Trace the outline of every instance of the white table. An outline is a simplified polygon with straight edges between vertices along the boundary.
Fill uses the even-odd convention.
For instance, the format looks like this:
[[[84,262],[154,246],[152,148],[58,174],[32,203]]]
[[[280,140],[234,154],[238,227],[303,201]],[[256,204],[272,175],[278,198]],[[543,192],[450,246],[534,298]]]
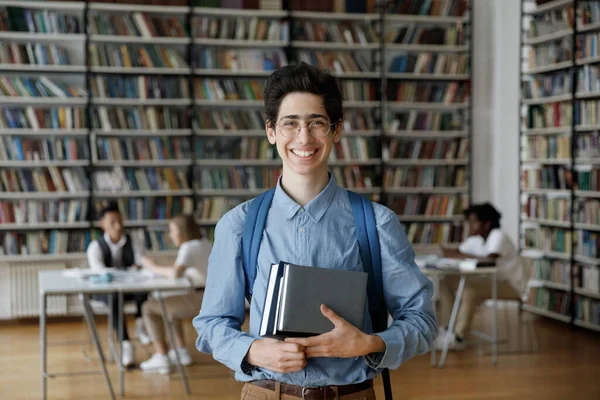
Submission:
[[[78,295],[83,307],[83,313],[101,364],[104,377],[112,399],[116,399],[107,369],[102,349],[88,297],[92,294],[118,294],[120,310],[123,310],[123,297],[124,293],[145,292],[154,292],[154,296],[159,302],[163,319],[169,338],[172,347],[175,348],[174,335],[174,330],[166,311],[161,292],[179,290],[194,290],[186,278],[173,279],[153,277],[142,280],[117,279],[109,283],[93,283],[75,276],[64,276],[64,270],[48,270],[39,272],[40,310],[40,339],[42,382],[42,399],[47,400],[47,378],[62,375],[80,375],[98,372],[96,371],[73,373],[49,374],[47,367],[47,330],[46,323],[47,313],[46,302],[48,296],[59,295]],[[121,362],[123,316],[122,311],[119,315],[119,354],[116,358],[119,368],[120,395],[124,395],[124,369]],[[185,373],[177,354],[177,366],[187,394],[191,394]],[[125,274],[133,277],[133,274]]]
[[[498,362],[497,353],[497,326],[498,318],[497,301],[498,279],[496,267],[479,267],[474,270],[439,269],[431,268],[423,268],[421,269],[425,275],[436,279],[436,284],[439,288],[440,279],[446,276],[459,276],[459,283],[452,309],[451,315],[447,332],[438,366],[440,368],[444,367],[448,351],[450,341],[456,321],[458,310],[464,289],[465,281],[467,276],[486,276],[491,277],[492,315],[492,335],[489,341],[492,346],[492,362],[495,366]],[[434,346],[431,352],[431,359],[432,365],[436,365],[436,350]]]

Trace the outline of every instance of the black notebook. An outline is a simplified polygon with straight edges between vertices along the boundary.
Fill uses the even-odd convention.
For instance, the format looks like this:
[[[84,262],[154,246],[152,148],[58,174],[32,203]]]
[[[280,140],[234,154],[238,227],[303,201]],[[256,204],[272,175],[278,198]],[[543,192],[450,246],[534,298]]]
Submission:
[[[361,330],[363,326],[367,293],[367,273],[361,272],[294,265],[284,261],[271,266],[259,336],[274,337],[305,337],[321,334],[332,330],[335,326],[320,312],[320,305],[324,304],[334,311],[343,318]]]

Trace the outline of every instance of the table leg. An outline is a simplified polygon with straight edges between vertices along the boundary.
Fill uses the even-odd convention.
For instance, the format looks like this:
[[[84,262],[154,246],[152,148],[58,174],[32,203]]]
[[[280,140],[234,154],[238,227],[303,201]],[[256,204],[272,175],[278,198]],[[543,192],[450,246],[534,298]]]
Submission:
[[[497,296],[498,286],[497,271],[492,276],[492,300],[493,302],[492,309],[492,362],[495,366],[498,362],[498,352],[497,348],[498,344],[497,332],[498,320],[498,302]]]
[[[47,338],[46,315],[46,297],[45,293],[40,293],[40,339],[41,361],[42,383],[42,399],[45,400],[47,399]]]
[[[98,336],[96,326],[94,321],[93,316],[92,310],[86,295],[80,292],[79,297],[82,303],[83,307],[84,316],[86,320],[91,335],[102,367],[103,372],[112,400],[116,400],[116,399],[107,369],[102,348],[101,343]]]
[[[191,393],[185,371],[181,363],[175,340],[174,328],[168,316],[166,308],[164,304],[163,298],[161,293],[157,291],[154,295],[158,301],[161,311],[161,313],[172,349],[175,349],[176,363],[177,367],[185,388],[186,394],[191,394]]]
[[[114,324],[114,316],[112,311],[113,307],[113,297],[110,295],[108,295],[108,341],[109,348],[108,357],[108,363],[115,361],[115,363],[117,358],[115,354],[116,350],[114,342],[114,335],[112,331],[112,327]]]
[[[119,390],[120,396],[124,396],[124,390],[125,392],[124,383],[124,371],[126,367],[122,364],[123,352],[123,339],[124,331],[123,333],[124,325],[123,293],[118,291],[118,333],[119,351],[118,355],[119,361]]]
[[[462,296],[464,290],[465,280],[465,276],[461,274],[458,287],[449,323],[448,329],[444,343],[441,356],[439,363],[439,369],[444,367],[450,341],[453,331],[455,325],[456,319]]]
[[[435,280],[434,293],[434,314],[439,317],[439,304],[440,300],[439,296],[440,280],[439,275],[436,275],[434,279]],[[431,348],[430,361],[431,365],[434,366],[437,364],[437,350],[435,340]]]

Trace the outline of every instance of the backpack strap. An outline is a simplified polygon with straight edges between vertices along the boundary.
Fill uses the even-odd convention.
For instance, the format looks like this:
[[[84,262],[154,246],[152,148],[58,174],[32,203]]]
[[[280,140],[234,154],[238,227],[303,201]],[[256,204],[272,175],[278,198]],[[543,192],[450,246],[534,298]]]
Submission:
[[[384,331],[387,327],[387,309],[384,298],[383,289],[382,265],[379,241],[373,207],[371,201],[364,197],[347,189],[355,220],[355,226],[359,249],[364,271],[368,273],[368,284],[367,288],[369,305],[369,310],[372,322],[373,332],[379,332]],[[392,395],[389,369],[384,368],[382,372],[385,400],[392,400]]]
[[[249,203],[242,237],[243,265],[245,276],[245,287],[246,299],[250,302],[252,295],[252,290],[256,275],[258,258],[258,254],[269,210],[276,190],[273,188],[263,193],[255,198]]]

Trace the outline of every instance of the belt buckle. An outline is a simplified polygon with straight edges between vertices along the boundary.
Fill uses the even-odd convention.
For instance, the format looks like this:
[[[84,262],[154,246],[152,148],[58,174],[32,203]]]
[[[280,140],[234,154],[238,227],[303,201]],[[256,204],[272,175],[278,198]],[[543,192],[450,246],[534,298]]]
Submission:
[[[301,392],[301,396],[302,400],[306,400],[306,396],[309,390],[316,390],[323,391],[323,388],[319,387],[303,387]]]

